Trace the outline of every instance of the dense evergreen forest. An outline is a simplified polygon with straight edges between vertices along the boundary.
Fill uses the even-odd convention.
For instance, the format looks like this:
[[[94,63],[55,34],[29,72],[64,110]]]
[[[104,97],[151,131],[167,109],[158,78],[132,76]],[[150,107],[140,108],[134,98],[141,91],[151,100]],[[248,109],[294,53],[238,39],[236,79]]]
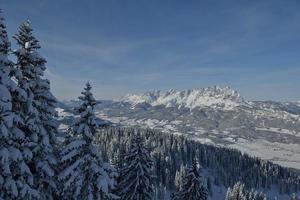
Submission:
[[[178,180],[182,167],[191,166],[194,160],[198,161],[204,170],[209,171],[210,176],[206,177],[208,184],[223,185],[226,187],[232,187],[236,182],[240,181],[244,183],[246,188],[251,189],[271,189],[272,186],[278,186],[281,193],[291,194],[300,190],[300,176],[297,170],[285,168],[267,161],[252,157],[237,150],[218,147],[201,143],[196,141],[190,140],[183,136],[177,136],[172,134],[168,134],[149,129],[121,128],[116,128],[112,127],[103,129],[96,134],[96,141],[103,154],[104,159],[113,163],[120,168],[123,162],[124,156],[129,147],[131,138],[138,134],[146,139],[146,145],[150,150],[155,162],[156,187],[164,186],[167,190],[174,191],[178,186]]]
[[[165,199],[170,198],[174,200],[206,200],[213,195],[213,186],[230,187],[225,198],[225,194],[220,199],[233,200],[264,200],[268,197],[249,189],[270,189],[277,186],[281,193],[291,194],[300,190],[300,178],[299,171],[278,166],[272,163],[245,155],[236,150],[216,147],[189,140],[183,136],[177,136],[146,129],[111,127],[102,127],[94,111],[97,102],[92,94],[92,87],[88,82],[80,95],[78,106],[74,107],[75,118],[70,122],[69,127],[64,133],[60,132],[56,113],[57,101],[50,89],[50,81],[45,78],[46,60],[38,52],[41,47],[38,40],[34,36],[30,21],[23,22],[14,37],[18,49],[12,50],[9,41],[4,18],[0,15],[0,200],[100,200],[104,199],[139,200]],[[13,55],[16,61],[9,60]],[[296,199],[295,195],[291,198]]]

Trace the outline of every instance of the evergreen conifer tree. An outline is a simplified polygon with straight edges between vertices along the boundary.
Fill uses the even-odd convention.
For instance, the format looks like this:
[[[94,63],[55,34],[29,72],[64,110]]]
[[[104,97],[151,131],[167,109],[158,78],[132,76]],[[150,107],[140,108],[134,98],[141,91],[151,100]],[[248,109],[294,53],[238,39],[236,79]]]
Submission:
[[[244,188],[244,184],[240,182],[238,182],[233,186],[232,190],[231,188],[228,188],[225,200],[247,200],[247,193]]]
[[[120,171],[120,174],[118,182],[118,187],[117,192],[121,200],[129,200],[127,199],[136,200],[149,200],[153,198],[154,186],[154,181],[152,173],[153,169],[153,161],[147,148],[145,148],[143,139],[137,135],[132,140],[131,146],[128,153],[126,154],[124,162],[122,167]]]
[[[38,191],[34,188],[33,175],[29,163],[31,163],[32,153],[29,147],[31,144],[29,136],[27,133],[28,129],[25,125],[26,123],[31,124],[25,121],[26,117],[22,111],[30,110],[28,104],[26,104],[27,96],[24,90],[18,86],[12,79],[16,76],[21,77],[21,75],[18,71],[13,69],[13,64],[7,57],[10,49],[10,45],[1,11],[0,12],[0,199],[37,199],[40,197]]]
[[[175,193],[174,194],[172,198],[174,200],[207,200],[208,196],[208,194],[207,190],[204,186],[203,182],[202,182],[200,173],[196,163],[194,163],[188,170],[184,179],[183,185],[181,190],[180,190]]]
[[[46,67],[46,60],[38,54],[37,50],[40,48],[39,41],[33,36],[30,22],[28,21],[22,23],[17,34],[14,37],[19,47],[15,52],[17,59],[16,69],[21,71],[22,77],[17,77],[19,86],[26,91],[31,112],[29,112],[26,120],[31,123],[27,125],[31,131],[31,138],[35,144],[32,149],[33,151],[33,159],[32,168],[35,173],[34,182],[39,191],[40,191],[41,199],[47,199],[52,200],[57,188],[55,178],[55,172],[57,161],[55,154],[54,154],[56,142],[57,126],[55,106],[56,100],[50,91],[50,84],[48,80],[43,78]]]
[[[75,110],[79,117],[73,125],[70,130],[73,137],[68,138],[65,143],[63,150],[60,152],[61,158],[61,164],[64,166],[58,178],[62,183],[62,188],[61,199],[67,199],[82,200],[86,199],[90,200],[109,199],[113,199],[117,197],[110,192],[114,185],[114,181],[113,177],[115,170],[107,163],[103,162],[97,148],[93,143],[93,138],[99,125],[93,109],[96,104],[96,102],[91,91],[91,87],[89,83],[87,83],[82,94],[79,98],[81,101],[81,105],[77,108]]]
[[[180,167],[180,171],[176,171],[175,178],[175,185],[177,190],[181,190],[183,185],[183,181],[186,175],[186,170],[184,166],[182,164]]]

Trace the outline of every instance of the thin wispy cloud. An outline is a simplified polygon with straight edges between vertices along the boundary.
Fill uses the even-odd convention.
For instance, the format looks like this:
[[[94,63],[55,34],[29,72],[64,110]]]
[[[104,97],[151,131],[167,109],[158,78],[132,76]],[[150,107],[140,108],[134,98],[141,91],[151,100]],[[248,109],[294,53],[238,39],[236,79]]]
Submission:
[[[26,6],[18,1],[7,2],[2,6],[6,14],[9,31],[11,35],[16,31],[19,23],[25,19],[30,18],[33,24],[34,32],[42,44],[41,54],[48,60],[48,68],[53,74],[47,75],[52,82],[54,93],[61,99],[76,96],[83,83],[88,80],[94,82],[94,89],[99,92],[98,98],[117,98],[128,92],[132,93],[155,89],[163,89],[176,88],[180,89],[195,88],[213,85],[229,85],[252,99],[268,99],[272,96],[273,100],[299,100],[300,96],[294,94],[300,84],[299,79],[295,78],[299,73],[299,62],[300,25],[299,2],[295,1],[276,1],[253,1],[244,3],[236,2],[220,2],[216,5],[206,2],[194,2],[188,5],[178,2],[167,3],[162,2],[126,4],[107,1],[100,2],[96,1],[87,2],[83,5],[78,2],[64,1],[60,3],[56,2],[45,1],[26,3]],[[275,85],[279,83],[283,85],[286,89],[276,96],[276,88],[270,87],[269,93],[275,95],[268,95],[263,92],[257,92],[261,85]],[[61,12],[63,7],[70,8]]]

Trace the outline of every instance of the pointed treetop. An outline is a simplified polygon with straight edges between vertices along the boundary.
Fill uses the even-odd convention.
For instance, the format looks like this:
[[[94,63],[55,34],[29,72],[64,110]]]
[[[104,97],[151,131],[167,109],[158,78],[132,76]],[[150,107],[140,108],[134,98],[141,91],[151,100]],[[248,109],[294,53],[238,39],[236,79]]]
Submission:
[[[12,37],[16,39],[18,45],[26,49],[32,50],[33,49],[38,49],[40,48],[39,41],[34,37],[32,33],[33,29],[31,27],[31,23],[29,19],[28,19],[25,21],[20,25],[18,33],[14,36]]]
[[[78,98],[81,102],[79,106],[74,109],[75,112],[79,115],[80,115],[73,126],[72,131],[73,131],[75,135],[83,135],[83,137],[87,140],[85,141],[91,142],[95,133],[96,133],[96,130],[100,125],[99,121],[95,115],[94,110],[94,106],[96,105],[96,101],[93,96],[92,92],[90,91],[92,87],[89,83],[87,83],[82,94],[83,95]]]
[[[81,92],[82,96],[78,97],[79,99],[79,100],[83,101],[81,108],[83,106],[85,108],[89,107],[89,106],[93,109],[94,107],[97,103],[91,91],[92,87],[90,83],[88,82],[87,82],[83,92]]]
[[[30,27],[31,29],[31,22],[28,18],[25,22],[26,26]]]
[[[86,84],[86,87],[84,88],[86,91],[90,91],[92,88],[92,87],[88,81]]]

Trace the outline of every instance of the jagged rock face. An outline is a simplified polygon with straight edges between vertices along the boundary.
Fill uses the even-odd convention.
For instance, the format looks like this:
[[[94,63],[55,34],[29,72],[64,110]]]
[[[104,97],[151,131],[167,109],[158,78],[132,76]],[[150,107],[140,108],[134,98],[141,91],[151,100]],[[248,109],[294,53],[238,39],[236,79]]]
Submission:
[[[128,126],[135,126],[159,129],[164,132],[170,132],[176,134],[183,134],[193,139],[206,143],[234,148],[241,150],[255,156],[270,160],[282,165],[300,169],[300,107],[299,103],[287,103],[267,101],[247,101],[242,98],[239,93],[227,87],[223,88],[219,87],[209,87],[209,88],[181,91],[171,90],[167,92],[154,91],[139,95],[127,95],[119,101],[107,101],[97,106],[96,110],[99,117],[109,120],[116,124]]]
[[[182,107],[192,108],[203,107],[211,107],[220,108],[224,109],[229,110],[239,105],[248,104],[240,97],[239,93],[227,87],[222,88],[215,86],[213,87],[181,91],[170,90],[164,93],[160,91],[147,92],[141,95],[126,95],[121,101],[130,103],[135,106],[135,105],[143,103],[147,103],[153,106],[160,105],[164,105],[167,107],[177,107],[175,106]]]

